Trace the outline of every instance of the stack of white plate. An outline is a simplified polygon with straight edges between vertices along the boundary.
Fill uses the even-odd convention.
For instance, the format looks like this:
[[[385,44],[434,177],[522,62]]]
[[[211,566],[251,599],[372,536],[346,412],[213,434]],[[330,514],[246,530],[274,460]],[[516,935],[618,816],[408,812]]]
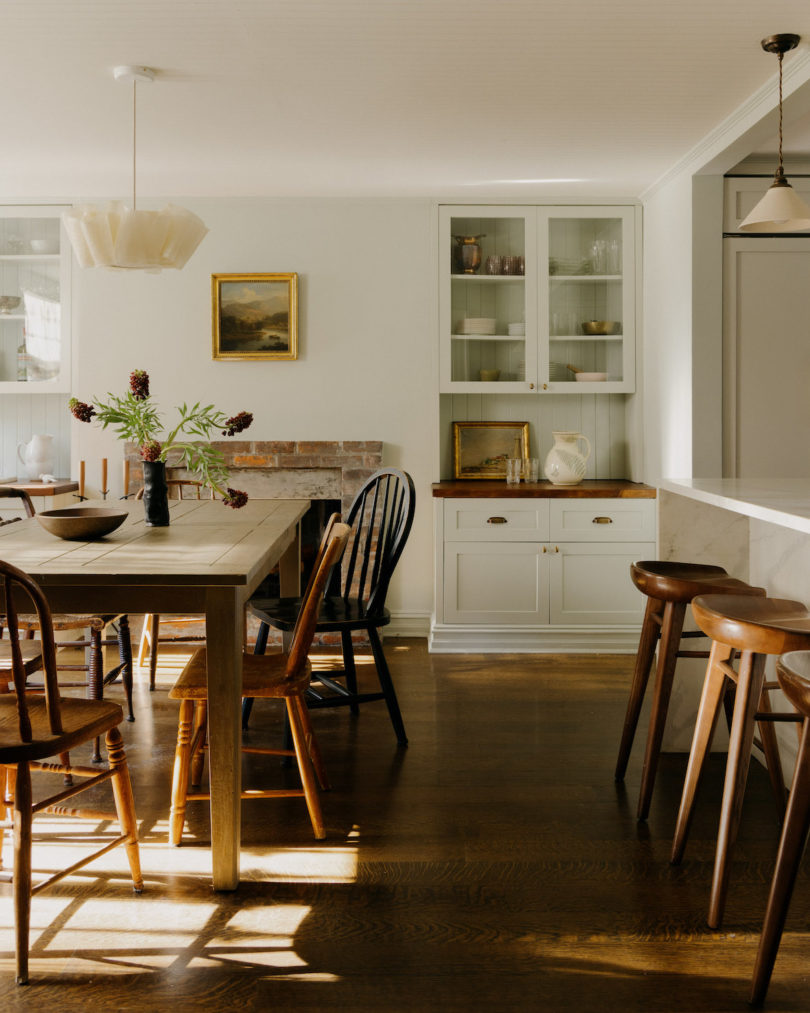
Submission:
[[[573,375],[569,373],[566,364],[551,362],[549,364],[549,381],[569,381],[573,379]]]
[[[457,333],[461,334],[476,335],[494,335],[496,327],[496,318],[464,318],[459,323]]]

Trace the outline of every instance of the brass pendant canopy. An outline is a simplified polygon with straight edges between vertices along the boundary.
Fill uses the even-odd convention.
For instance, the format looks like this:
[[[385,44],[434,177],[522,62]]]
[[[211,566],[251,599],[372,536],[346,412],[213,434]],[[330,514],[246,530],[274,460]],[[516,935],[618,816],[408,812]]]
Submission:
[[[800,36],[792,33],[784,33],[767,37],[760,42],[763,50],[777,55],[779,63],[779,140],[778,161],[773,183],[763,197],[739,226],[740,231],[750,233],[792,233],[810,229],[810,208],[793,189],[784,174],[782,150],[782,61],[784,53],[794,49],[800,41]]]

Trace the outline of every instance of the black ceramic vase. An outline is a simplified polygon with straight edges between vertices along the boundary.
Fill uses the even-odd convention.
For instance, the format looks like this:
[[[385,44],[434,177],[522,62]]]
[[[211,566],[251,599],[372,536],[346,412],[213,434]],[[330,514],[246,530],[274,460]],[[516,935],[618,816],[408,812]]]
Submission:
[[[168,488],[166,480],[165,463],[158,461],[150,462],[144,461],[143,466],[144,487],[143,500],[145,511],[145,521],[148,526],[169,526],[170,518],[168,503]]]

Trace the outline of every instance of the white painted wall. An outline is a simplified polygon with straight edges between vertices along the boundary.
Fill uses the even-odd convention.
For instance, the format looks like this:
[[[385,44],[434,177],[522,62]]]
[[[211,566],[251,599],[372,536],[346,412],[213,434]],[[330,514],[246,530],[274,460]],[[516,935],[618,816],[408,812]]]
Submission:
[[[407,469],[416,484],[417,508],[413,532],[391,589],[389,604],[394,611],[427,624],[432,605],[432,514],[429,484],[434,480],[435,402],[431,205],[429,201],[209,199],[176,199],[202,216],[211,231],[183,271],[158,274],[100,272],[75,268],[73,275],[74,393],[84,401],[108,391],[124,392],[131,368],[143,368],[150,374],[152,391],[169,415],[181,401],[209,400],[228,413],[251,410],[256,420],[247,435],[266,440],[383,440],[385,463]],[[292,362],[214,362],[211,353],[211,274],[226,272],[286,272],[299,273],[299,358]],[[120,495],[122,449],[111,432],[76,422],[72,426],[72,460],[86,459],[88,486],[98,483],[101,456],[108,456],[113,495]]]

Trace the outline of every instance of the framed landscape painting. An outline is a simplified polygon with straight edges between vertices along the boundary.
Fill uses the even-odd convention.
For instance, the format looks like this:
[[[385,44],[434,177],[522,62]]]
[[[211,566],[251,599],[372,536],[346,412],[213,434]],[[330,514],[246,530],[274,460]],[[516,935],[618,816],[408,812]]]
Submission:
[[[260,359],[293,360],[297,358],[298,343],[297,312],[297,273],[264,274],[212,274],[213,332],[213,358],[221,360],[234,359]]]
[[[529,422],[466,421],[453,423],[454,461],[454,479],[506,479],[506,459],[513,458],[526,459],[529,455]]]

